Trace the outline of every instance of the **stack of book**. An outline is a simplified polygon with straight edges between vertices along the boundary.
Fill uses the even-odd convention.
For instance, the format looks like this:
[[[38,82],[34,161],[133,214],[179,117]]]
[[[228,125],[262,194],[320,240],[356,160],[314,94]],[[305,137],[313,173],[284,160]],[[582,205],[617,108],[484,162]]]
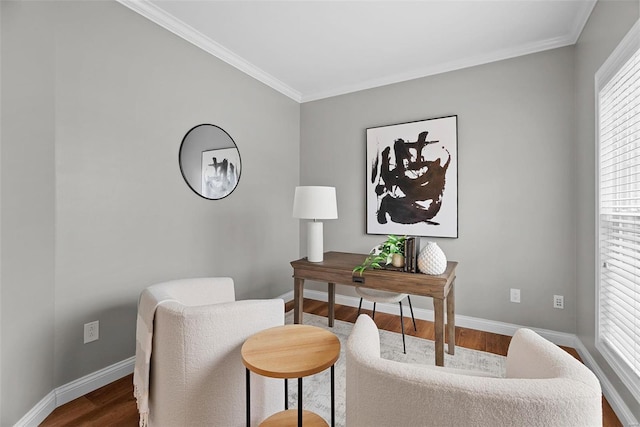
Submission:
[[[412,273],[418,273],[417,262],[417,258],[419,251],[420,242],[419,238],[413,237],[407,237],[405,241],[405,264],[404,271]]]

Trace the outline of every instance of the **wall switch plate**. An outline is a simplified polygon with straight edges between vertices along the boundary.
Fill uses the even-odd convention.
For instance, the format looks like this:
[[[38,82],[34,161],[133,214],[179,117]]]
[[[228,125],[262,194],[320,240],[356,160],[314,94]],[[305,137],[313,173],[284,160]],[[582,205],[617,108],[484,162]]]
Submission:
[[[84,324],[84,344],[95,341],[99,339],[99,321],[95,321],[88,323]]]
[[[516,289],[512,288],[510,290],[510,301],[514,303],[519,303],[521,302],[520,295],[520,289]]]
[[[553,308],[562,309],[564,308],[564,300],[562,295],[554,295],[553,298]]]

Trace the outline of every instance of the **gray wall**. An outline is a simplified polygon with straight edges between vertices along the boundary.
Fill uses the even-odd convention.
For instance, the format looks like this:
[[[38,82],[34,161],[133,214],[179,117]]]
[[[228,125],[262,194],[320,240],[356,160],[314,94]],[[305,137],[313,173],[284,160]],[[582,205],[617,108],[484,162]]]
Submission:
[[[0,31],[0,190],[1,192],[2,178],[2,155],[1,157],[2,149],[2,121],[3,117],[2,112],[2,42],[2,31]],[[2,245],[0,244],[0,402],[2,401],[2,357],[2,341],[1,337],[2,333]],[[0,199],[0,241],[2,241],[2,219],[1,196]],[[2,9],[0,6],[0,29],[2,26]],[[0,404],[0,424],[2,419],[2,405]]]
[[[596,180],[595,159],[596,148],[595,141],[595,108],[594,75],[640,16],[640,3],[636,1],[599,1],[595,7],[575,47],[576,72],[575,77],[576,96],[575,100],[576,122],[575,154],[577,167],[576,176],[577,278],[577,293],[578,297],[577,314],[577,334],[632,410],[636,418],[640,419],[640,407],[595,348],[595,308],[596,304],[595,275],[595,226],[595,184]]]
[[[2,1],[2,11],[2,269],[2,425],[12,425],[52,389],[134,355],[136,301],[141,290],[154,282],[183,277],[226,275],[235,278],[237,299],[272,297],[292,289],[289,261],[298,257],[299,221],[291,217],[293,190],[299,179],[299,105],[115,2],[28,2],[17,4]],[[183,180],[178,163],[178,149],[185,133],[199,123],[213,123],[225,129],[236,141],[244,164],[239,187],[222,201],[206,201],[192,192]],[[83,345],[83,323],[100,320],[100,341]]]
[[[385,236],[365,236],[365,128],[456,114],[458,118],[458,151],[459,239],[422,239],[437,241],[449,259],[459,261],[456,285],[456,313],[463,315],[567,332],[576,332],[575,260],[575,218],[573,131],[573,47],[568,47],[304,104],[301,109],[301,183],[337,186],[339,219],[325,222],[325,250],[367,252]],[[565,310],[552,309],[553,294],[565,295]],[[510,287],[521,289],[521,304],[509,303]],[[415,298],[415,305],[432,309],[432,300]],[[350,288],[340,287],[340,293],[353,294]]]
[[[2,72],[2,138],[0,171],[1,219],[2,237],[1,241],[2,269],[0,279],[2,291],[1,309],[2,415],[1,425],[11,425],[53,389],[54,289],[55,182],[54,151],[54,43],[51,37],[52,25],[48,18],[51,11],[50,5],[21,4],[2,2],[1,42]]]

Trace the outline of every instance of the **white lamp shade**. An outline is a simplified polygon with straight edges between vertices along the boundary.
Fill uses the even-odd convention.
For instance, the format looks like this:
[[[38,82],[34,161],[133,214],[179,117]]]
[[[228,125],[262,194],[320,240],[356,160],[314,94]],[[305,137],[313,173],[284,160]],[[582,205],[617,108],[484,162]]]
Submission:
[[[293,209],[293,217],[304,219],[337,219],[337,209],[336,192],[335,187],[315,186],[300,186],[295,188],[295,193]]]

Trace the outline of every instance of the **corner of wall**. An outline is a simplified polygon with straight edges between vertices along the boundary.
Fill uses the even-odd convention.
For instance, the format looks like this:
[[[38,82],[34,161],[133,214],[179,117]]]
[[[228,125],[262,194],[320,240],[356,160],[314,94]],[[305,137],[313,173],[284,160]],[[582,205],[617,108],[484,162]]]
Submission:
[[[2,3],[0,3],[0,129],[3,129],[2,122],[2,56],[1,52],[2,48],[2,8],[3,10]],[[2,330],[2,257],[1,244],[0,247],[0,335]],[[2,341],[0,338],[0,420],[2,420],[2,377]],[[2,240],[2,203],[1,192],[0,195],[0,243]],[[0,167],[1,167],[2,139],[2,133],[0,130]],[[0,189],[2,184],[1,177],[1,168],[0,170]]]

